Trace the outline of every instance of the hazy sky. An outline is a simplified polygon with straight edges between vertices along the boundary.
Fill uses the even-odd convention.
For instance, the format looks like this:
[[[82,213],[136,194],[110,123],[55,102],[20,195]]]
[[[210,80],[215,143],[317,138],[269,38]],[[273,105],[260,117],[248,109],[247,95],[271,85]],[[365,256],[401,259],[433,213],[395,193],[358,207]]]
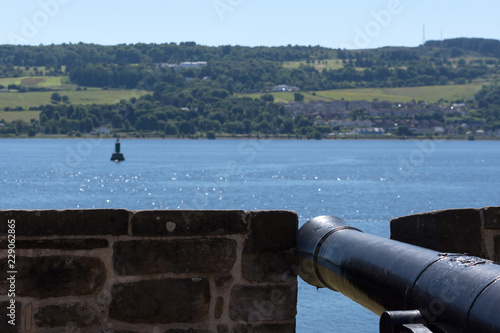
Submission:
[[[140,1],[122,0],[32,0],[10,1],[2,0],[0,4],[0,44],[54,44],[83,42],[110,45],[125,43],[161,43],[191,41],[204,45],[216,45],[277,46],[290,44],[295,45],[320,45],[333,48],[373,48],[385,46],[417,46],[422,43],[424,26],[426,40],[459,37],[478,37],[500,39],[500,0],[477,0],[473,1],[455,0],[288,0],[144,0]]]

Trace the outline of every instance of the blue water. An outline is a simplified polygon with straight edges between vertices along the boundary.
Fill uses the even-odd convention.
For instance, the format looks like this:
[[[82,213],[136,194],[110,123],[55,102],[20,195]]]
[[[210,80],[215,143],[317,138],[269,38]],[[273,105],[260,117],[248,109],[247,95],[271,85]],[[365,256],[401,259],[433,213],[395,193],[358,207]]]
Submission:
[[[337,141],[177,140],[122,140],[122,150],[127,161],[120,163],[108,161],[114,149],[114,140],[62,139],[55,140],[35,139],[1,139],[0,144],[0,180],[1,192],[0,209],[123,208],[133,210],[156,209],[236,209],[253,210],[281,209],[297,211],[301,225],[313,217],[326,214],[338,216],[366,232],[389,237],[389,221],[394,217],[439,209],[500,205],[500,142],[492,141]],[[297,332],[378,332],[378,317],[338,293],[313,288],[300,281],[297,321]]]

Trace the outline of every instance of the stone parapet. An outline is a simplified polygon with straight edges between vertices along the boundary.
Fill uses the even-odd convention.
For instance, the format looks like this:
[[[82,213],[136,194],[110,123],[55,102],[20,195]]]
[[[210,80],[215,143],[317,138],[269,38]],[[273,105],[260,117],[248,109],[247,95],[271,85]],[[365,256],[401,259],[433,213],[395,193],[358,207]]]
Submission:
[[[486,207],[478,209],[473,208],[442,210],[400,217],[391,221],[391,239],[443,252],[464,253],[500,262],[500,207]]]
[[[160,332],[294,332],[297,296],[297,237],[298,219],[296,213],[287,211],[195,211],[57,210],[28,211],[2,210],[0,214],[0,303],[3,318],[0,324],[0,332],[65,332],[98,333],[121,332],[133,333]],[[7,315],[12,301],[15,306],[15,319],[9,324]],[[15,255],[15,262],[9,262],[9,255]],[[15,283],[6,278],[14,276]]]

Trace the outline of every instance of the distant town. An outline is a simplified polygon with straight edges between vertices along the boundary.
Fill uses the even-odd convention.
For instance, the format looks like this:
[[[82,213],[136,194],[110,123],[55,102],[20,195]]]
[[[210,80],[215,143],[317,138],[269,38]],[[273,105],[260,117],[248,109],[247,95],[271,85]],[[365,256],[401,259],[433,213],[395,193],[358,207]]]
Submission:
[[[457,116],[465,118],[468,114],[467,106],[463,103],[456,103],[449,107],[433,104],[428,104],[424,102],[392,103],[388,101],[375,101],[369,102],[364,100],[354,101],[345,101],[339,100],[330,102],[318,101],[313,101],[306,103],[293,101],[288,103],[278,102],[295,116],[302,115],[310,119],[314,126],[326,126],[348,135],[386,135],[392,133],[400,128],[405,128],[415,135],[441,135],[454,136],[465,135],[490,136],[500,136],[500,130],[483,131],[484,121],[468,119],[456,120]],[[434,114],[439,119],[429,119],[423,115]],[[354,113],[358,119],[352,119]],[[325,135],[333,135],[332,132]]]

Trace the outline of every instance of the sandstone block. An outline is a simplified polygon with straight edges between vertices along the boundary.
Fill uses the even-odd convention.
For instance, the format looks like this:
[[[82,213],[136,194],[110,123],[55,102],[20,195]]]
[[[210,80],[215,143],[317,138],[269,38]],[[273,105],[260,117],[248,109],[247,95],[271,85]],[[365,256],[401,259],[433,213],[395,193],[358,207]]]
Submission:
[[[297,243],[298,219],[296,212],[286,211],[257,211],[255,212],[250,212],[251,218],[251,231],[248,239],[245,245],[245,252],[260,253],[282,251],[287,251],[292,248],[296,248]]]
[[[147,236],[182,236],[205,235],[218,235],[239,234],[247,232],[246,214],[242,211],[158,211],[141,211],[134,214],[132,221],[132,232],[134,235]]]
[[[479,210],[475,209],[457,209],[453,210],[447,210],[418,214],[396,218],[391,221],[391,238],[403,242],[435,250],[435,251],[457,253],[468,253],[475,256],[483,257],[486,255],[482,247],[482,239],[481,232],[482,224]]]
[[[235,286],[231,293],[229,308],[230,313],[230,318],[235,321],[245,321],[250,323],[279,320],[294,320],[296,312],[297,290],[296,285],[287,286],[277,285],[275,286]]]
[[[109,330],[104,330],[97,332],[100,333],[147,333],[145,332],[128,331],[120,330],[115,330],[111,329]]]
[[[87,257],[57,256],[49,256],[47,257],[17,257],[16,264],[17,271],[16,280],[16,295],[21,296],[26,296],[43,299],[43,298],[67,296],[72,295],[77,296],[93,294],[100,290],[104,283],[106,278],[105,266],[99,258]],[[8,260],[2,259],[0,262],[0,271],[6,272],[8,270],[6,266]],[[6,282],[0,284],[2,290],[1,294],[5,294]]]
[[[74,304],[76,303],[69,303],[65,304],[61,304],[46,306],[39,308],[37,313],[34,316],[36,327],[44,328],[65,327],[82,328],[86,328],[99,325],[99,314],[86,304],[82,303]]]
[[[254,282],[279,282],[287,280],[296,280],[297,254],[297,238],[298,218],[295,212],[279,211],[270,211],[266,212],[251,212],[251,230],[248,238],[245,243],[242,258],[242,269],[243,277],[249,281]]]
[[[104,239],[56,239],[52,240],[16,240],[16,249],[49,249],[72,250],[86,250],[109,247],[108,241]],[[4,240],[0,242],[0,248],[3,249],[7,248],[8,242]]]
[[[500,263],[500,235],[498,236],[496,236],[494,240],[495,246],[494,244],[495,257],[495,261]]]
[[[218,325],[217,328],[217,333],[229,333],[229,330],[227,326],[225,325]]]
[[[191,329],[185,330],[180,330],[182,329],[176,330],[176,329],[165,331],[165,333],[210,333],[210,331],[200,330],[196,330],[189,328]]]
[[[109,309],[109,318],[128,323],[158,323],[162,324],[181,323],[197,323],[202,322],[209,316],[210,297],[211,299],[209,282],[205,279],[160,279],[115,285],[111,303]]]
[[[248,324],[238,324],[233,331],[233,333],[295,333],[295,324],[271,324],[255,325],[255,326]]]
[[[8,210],[0,211],[0,220],[15,219],[16,223],[16,236],[39,236],[62,235],[118,235],[127,234],[128,230],[128,222],[131,212],[124,210],[116,210],[108,209],[106,210],[48,210],[30,211]],[[7,222],[0,224],[0,234],[5,234],[7,231]]]
[[[486,229],[500,229],[500,207],[485,207],[483,210],[484,214],[485,226]]]
[[[7,308],[12,306],[10,301],[0,302],[0,308],[2,312],[2,318],[0,321],[0,332],[11,333],[17,333],[21,332],[20,328],[21,308],[21,303],[15,301],[15,309],[11,311],[11,310]],[[15,325],[11,325],[8,321],[14,320]],[[10,317],[8,316],[12,313],[15,318]]]
[[[148,240],[142,241],[125,241],[114,243],[114,267],[116,272],[120,275],[138,275],[160,273],[211,273],[223,274],[230,271],[236,259],[236,241],[228,239],[175,239],[177,240],[165,241]]]

